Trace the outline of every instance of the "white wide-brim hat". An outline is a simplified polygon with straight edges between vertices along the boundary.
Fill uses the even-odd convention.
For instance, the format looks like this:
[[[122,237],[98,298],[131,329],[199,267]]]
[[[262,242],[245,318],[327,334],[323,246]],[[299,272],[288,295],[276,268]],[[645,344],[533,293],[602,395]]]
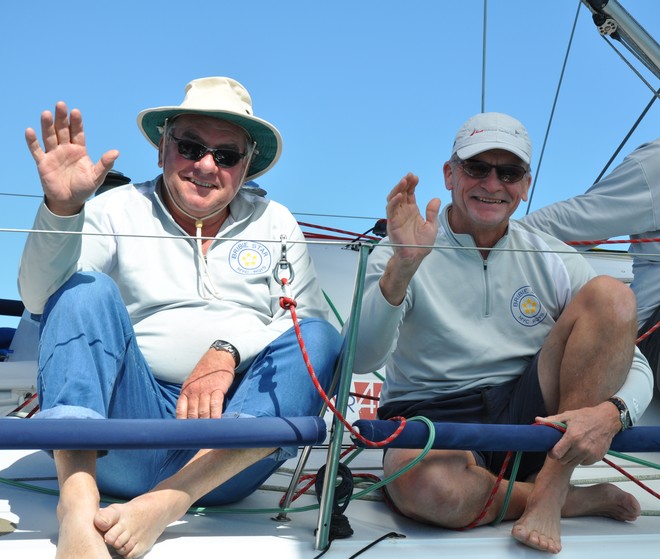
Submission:
[[[253,115],[251,97],[243,85],[233,79],[225,77],[207,77],[193,80],[186,85],[184,101],[178,106],[168,106],[146,109],[140,112],[137,118],[137,125],[152,145],[158,147],[166,120],[170,120],[182,114],[194,114],[205,115],[230,122],[243,128],[257,145],[245,178],[248,181],[260,176],[268,171],[280,157],[282,148],[282,139],[278,130],[270,123]]]
[[[532,146],[528,132],[521,122],[506,113],[488,112],[478,114],[470,118],[462,125],[455,138],[452,153],[457,155],[461,159],[468,159],[486,151],[497,149],[508,151],[516,155],[525,163],[530,165],[532,156]]]

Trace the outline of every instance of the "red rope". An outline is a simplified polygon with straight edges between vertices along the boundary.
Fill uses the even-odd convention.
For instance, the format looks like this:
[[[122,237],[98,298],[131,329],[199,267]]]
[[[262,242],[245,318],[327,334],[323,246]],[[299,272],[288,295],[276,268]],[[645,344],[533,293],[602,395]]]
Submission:
[[[279,303],[283,309],[290,311],[294,325],[297,339],[306,365],[311,378],[317,390],[328,407],[350,433],[369,447],[381,447],[393,441],[402,431],[407,420],[402,417],[393,417],[392,420],[400,420],[401,423],[394,433],[384,440],[377,442],[367,439],[354,429],[332,403],[321,386],[317,378],[305,347],[295,309],[297,303],[293,298],[282,296]],[[472,522],[459,530],[469,530],[479,525],[490,509],[503,480],[512,452],[508,451],[495,483],[482,510]],[[655,497],[660,499],[660,495],[644,484],[619,466],[604,457],[602,461],[615,469]],[[636,344],[648,337],[660,327],[660,321],[636,340]],[[292,500],[296,499],[310,489],[313,480],[302,489],[296,493]],[[635,242],[660,242],[660,238],[635,240]],[[535,423],[535,425],[542,424],[551,426],[563,432],[566,430],[555,424]],[[587,241],[571,241],[566,244],[595,244]],[[600,244],[611,242],[634,242],[632,241],[596,241]],[[281,282],[284,288],[287,283],[287,279],[282,277]],[[306,475],[300,480],[309,479]],[[333,230],[338,232],[347,233],[339,230]]]
[[[346,242],[352,242],[356,239],[352,237],[342,237],[334,235],[326,234],[315,233],[305,232],[303,236],[307,239],[322,240],[328,240]]]
[[[607,244],[636,244],[643,243],[660,242],[660,237],[656,238],[628,239],[603,239],[572,241],[565,241],[566,244],[573,246],[581,246]],[[298,222],[300,226],[310,227],[322,230],[329,231],[366,239],[378,241],[381,238],[373,236],[369,236],[345,230],[339,229],[302,222]],[[314,233],[308,233],[304,235],[313,238]],[[333,238],[329,236],[327,237],[318,237],[321,238]]]
[[[17,413],[24,408],[33,402],[37,397],[37,393],[35,392],[28,398],[17,407],[8,414],[6,415],[10,416]],[[37,406],[32,410],[25,416],[28,418],[35,414],[39,407]]]
[[[616,470],[650,494],[660,500],[660,495],[631,474],[625,470],[608,459],[604,457],[603,462]]]
[[[292,496],[291,501],[292,502],[296,500],[301,496],[307,492],[311,487],[315,485],[317,474],[308,474],[300,477],[298,481],[298,485],[302,482],[307,480],[311,480],[304,487],[300,489]],[[340,460],[344,457],[351,452],[356,449],[356,445],[351,445],[344,451],[340,455]],[[283,495],[280,500],[279,505],[281,509],[286,499],[286,495]],[[366,474],[362,476],[363,478]]]
[[[314,486],[317,478],[316,474],[307,474],[309,475],[304,475],[299,478],[298,485],[304,481],[309,481],[306,485],[300,489],[292,496],[291,501],[292,502],[296,500]],[[279,502],[280,509],[284,504],[287,495],[283,495]]]
[[[302,336],[295,308],[297,304],[295,300],[290,297],[284,296],[280,298],[280,306],[284,309],[290,311],[294,325],[296,335],[301,351],[303,358],[315,387],[325,403],[331,411],[341,422],[351,435],[359,440],[366,445],[375,448],[383,447],[393,441],[402,431],[407,421],[402,417],[393,417],[392,420],[400,420],[401,423],[394,433],[382,441],[372,441],[366,438],[356,430],[352,426],[332,403],[323,389],[314,371],[313,366],[309,358]],[[288,281],[285,277],[281,279],[283,287],[287,285]]]
[[[640,344],[639,343],[647,338],[660,327],[660,321],[653,326],[645,333],[639,337],[636,341],[636,344]]]
[[[605,457],[603,457],[602,461],[622,474],[630,480],[646,491],[650,494],[659,499],[660,499],[660,495],[625,470],[620,466],[617,465]],[[553,423],[539,422],[534,425],[543,425],[552,427],[558,430],[563,433],[567,432],[565,426]]]
[[[378,237],[372,236],[359,233],[355,233],[350,231],[339,229],[323,226],[302,222],[297,222],[301,226],[310,227],[322,230],[329,231],[346,235],[350,235],[354,238],[358,237],[357,238],[377,241],[381,239]]]
[[[497,492],[500,486],[509,461],[513,453],[508,451],[503,464],[494,486],[483,508],[475,520],[460,530],[469,530],[479,525],[491,507]],[[620,466],[614,463],[605,457],[602,458],[603,462],[619,472],[633,482],[653,496],[660,500],[660,495],[656,492]],[[563,433],[566,433],[566,428],[559,424],[543,422],[537,422],[532,425],[542,425],[552,427]]]
[[[508,464],[513,453],[510,451],[507,453],[493,488],[484,506],[478,516],[471,523],[464,527],[457,530],[461,531],[469,530],[479,525],[491,507],[505,474]]]
[[[566,244],[573,246],[598,245],[599,244],[636,244],[643,243],[660,242],[660,238],[645,238],[641,239],[611,239],[575,241],[566,241]]]

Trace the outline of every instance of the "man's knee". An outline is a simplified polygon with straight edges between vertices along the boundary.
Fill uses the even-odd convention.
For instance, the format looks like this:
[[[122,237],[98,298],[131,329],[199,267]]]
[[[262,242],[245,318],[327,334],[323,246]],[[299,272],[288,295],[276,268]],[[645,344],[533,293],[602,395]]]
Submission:
[[[587,310],[598,313],[605,313],[612,314],[614,318],[618,318],[623,321],[628,322],[632,320],[636,321],[637,307],[635,295],[631,289],[625,284],[610,276],[602,275],[594,278],[584,285],[579,294],[579,301]]]
[[[466,504],[472,500],[465,498],[463,489],[464,475],[468,470],[472,461],[467,460],[468,454],[461,451],[440,451],[433,454],[447,456],[447,464],[433,456],[430,463],[423,461],[412,470],[401,475],[388,484],[387,490],[395,505],[403,515],[413,519],[428,522],[448,528],[461,528],[474,519],[478,511],[474,511]],[[416,452],[398,449],[389,449],[384,461],[386,475],[391,475],[398,472],[409,464],[416,456]],[[472,487],[469,491],[480,489]]]
[[[68,305],[81,306],[84,308],[98,300],[110,297],[114,297],[118,290],[117,286],[111,278],[105,274],[94,272],[78,272],[71,276],[49,299],[46,309],[52,308],[56,304],[65,303]]]
[[[342,346],[342,337],[335,327],[325,320],[319,319],[307,319],[302,321],[300,325],[302,337],[307,351],[312,359],[318,361],[318,367],[328,367],[332,368],[336,362]]]

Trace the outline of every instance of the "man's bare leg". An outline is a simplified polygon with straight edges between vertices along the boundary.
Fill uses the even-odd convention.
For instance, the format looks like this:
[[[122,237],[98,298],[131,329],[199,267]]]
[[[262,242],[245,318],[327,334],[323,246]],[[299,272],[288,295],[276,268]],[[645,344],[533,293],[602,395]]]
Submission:
[[[477,465],[471,453],[433,450],[422,462],[388,485],[388,493],[403,514],[419,521],[453,529],[463,528],[473,522],[480,513],[495,484],[497,478],[485,469]],[[559,499],[563,506],[554,516],[544,514],[538,519],[539,523],[551,522],[550,526],[544,526],[543,534],[556,530],[553,517],[566,516],[604,516],[619,520],[634,520],[639,514],[639,505],[634,498],[610,483],[586,487],[569,487],[567,482]],[[535,484],[530,482],[516,482],[503,520],[519,519],[525,512]],[[385,476],[395,473],[413,460],[420,451],[391,448],[385,456]],[[508,484],[504,479],[491,506],[480,523],[485,524],[493,522],[498,516],[503,506]],[[530,534],[529,539],[535,539],[538,535]]]
[[[560,516],[569,513],[574,516],[575,506],[568,502],[570,477],[579,463],[592,463],[596,459],[585,461],[583,457],[573,458],[580,440],[591,439],[605,446],[600,450],[604,454],[619,426],[616,407],[605,401],[621,387],[630,368],[636,332],[636,305],[631,290],[611,278],[600,277],[591,281],[577,296],[560,318],[545,344],[539,358],[539,379],[548,411],[556,414],[553,420],[568,422],[568,432],[549,453],[545,463],[537,478],[524,513],[512,529],[512,535],[522,543],[541,550],[556,553],[561,550],[560,531]],[[623,503],[621,511],[617,512],[615,502],[600,506],[601,511],[584,512],[583,514],[604,514],[620,520],[634,520],[639,514],[639,505],[633,497],[623,492],[616,494],[612,485],[606,489],[607,494]],[[600,495],[600,503],[608,500]],[[581,437],[579,429],[585,430]],[[597,416],[603,420],[594,421]]]
[[[114,504],[97,511],[94,523],[100,532],[104,533],[104,541],[115,548],[119,554],[131,559],[143,556],[154,544],[169,524],[181,518],[194,502],[249,466],[272,453],[274,449],[218,449],[200,451],[187,465],[174,475],[160,483],[152,490],[124,504]]]
[[[423,522],[453,529],[463,528],[475,520],[481,511],[495,484],[496,478],[484,468],[477,464],[472,452],[442,450],[431,450],[422,461],[406,473],[392,481],[387,487],[388,493],[399,510],[408,517]],[[405,449],[389,449],[385,456],[384,463],[384,475],[388,476],[398,472],[416,458],[420,451]],[[531,483],[515,483],[507,511],[507,518],[518,518],[523,512],[532,488]],[[507,482],[504,481],[498,492],[492,505],[481,522],[486,523],[494,521],[503,505]]]
[[[57,546],[56,559],[93,559],[110,558],[110,554],[101,533],[95,527],[94,520],[99,508],[100,499],[95,477],[97,452],[93,451],[81,451],[55,450],[54,455],[60,491],[57,513],[59,524],[59,534]]]

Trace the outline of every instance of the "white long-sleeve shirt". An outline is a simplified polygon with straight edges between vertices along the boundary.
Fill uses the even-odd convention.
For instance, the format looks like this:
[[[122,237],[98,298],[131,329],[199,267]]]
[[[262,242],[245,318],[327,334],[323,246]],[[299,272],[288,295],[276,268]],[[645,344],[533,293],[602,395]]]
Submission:
[[[439,217],[440,225],[434,249],[423,261],[410,282],[403,303],[394,307],[383,296],[378,283],[393,252],[386,237],[373,249],[368,262],[354,365],[355,372],[363,374],[386,366],[386,375],[381,394],[381,402],[426,400],[440,395],[503,383],[520,376],[535,354],[539,351],[559,317],[581,287],[595,275],[586,260],[574,250],[558,240],[526,225],[511,221],[507,233],[484,260],[470,235],[452,233],[447,220],[448,205]],[[632,366],[626,382],[616,394],[627,403],[633,422],[637,421],[650,402],[653,391],[653,378],[648,362],[636,348]]]
[[[641,146],[632,152],[609,174],[582,194],[544,207],[525,216],[521,221],[548,233],[564,241],[605,240],[613,237],[630,236],[631,240],[660,238],[660,138]],[[638,321],[640,328],[660,304],[660,242],[631,243],[629,251],[633,258],[633,281],[631,286],[638,300]],[[585,250],[591,247],[583,246],[577,250]]]
[[[281,287],[272,275],[281,255],[281,234],[289,241],[303,241],[303,235],[294,217],[281,204],[241,191],[230,205],[230,214],[207,252],[204,263],[196,245],[174,221],[162,202],[158,192],[159,180],[123,186],[89,200],[80,214],[70,217],[55,216],[42,204],[36,217],[33,229],[53,232],[29,234],[23,254],[19,274],[19,290],[27,310],[40,314],[49,298],[75,271],[98,271],[109,275],[117,284],[132,320],[139,345],[155,376],[169,382],[183,382],[212,342],[217,339],[228,340],[242,355],[239,370],[244,370],[264,347],[293,325],[290,314],[280,307]],[[305,244],[288,241],[286,257],[296,274],[291,286],[298,318],[314,317],[326,318],[328,310]],[[56,231],[69,231],[75,234],[61,234]]]

